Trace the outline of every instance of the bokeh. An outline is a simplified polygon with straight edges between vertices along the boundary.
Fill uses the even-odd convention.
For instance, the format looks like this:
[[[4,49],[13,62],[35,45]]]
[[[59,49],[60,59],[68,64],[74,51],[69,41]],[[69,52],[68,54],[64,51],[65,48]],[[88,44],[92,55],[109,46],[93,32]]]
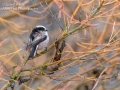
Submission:
[[[119,90],[120,88],[119,83],[120,85],[119,78],[120,80],[119,73],[119,56],[120,52],[119,43],[120,38],[119,32],[120,32],[119,28],[119,24],[120,18],[119,19],[120,9],[120,4],[119,0],[0,0],[0,90],[5,90],[6,89],[11,90]],[[50,40],[48,46],[48,50],[45,52],[38,50],[38,57],[37,55],[32,59],[27,61],[24,67],[23,64],[26,60],[30,52],[25,50],[28,43],[29,36],[31,32],[37,25],[42,25],[47,28]],[[23,82],[19,86],[20,80],[20,76],[30,76],[30,80]],[[56,46],[59,45],[60,49]]]

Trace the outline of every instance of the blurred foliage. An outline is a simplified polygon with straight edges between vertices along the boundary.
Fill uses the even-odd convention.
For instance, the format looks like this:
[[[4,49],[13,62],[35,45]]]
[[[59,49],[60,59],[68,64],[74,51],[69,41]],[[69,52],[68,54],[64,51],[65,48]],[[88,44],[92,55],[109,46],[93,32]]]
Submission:
[[[19,90],[120,90],[119,81],[119,59],[120,50],[119,46],[120,38],[119,40],[120,35],[119,32],[120,22],[119,24],[120,19],[119,15],[120,11],[120,4],[119,0],[1,0],[0,3],[0,66],[0,70],[1,82],[0,89],[4,90],[11,87],[12,89]],[[29,52],[25,50],[28,39],[31,32],[33,28],[38,25],[43,25],[47,28],[49,35],[50,39],[49,46],[47,51],[38,51],[38,56],[36,55],[32,60],[28,60],[25,66],[22,66],[26,59]],[[17,85],[20,83],[22,85]]]

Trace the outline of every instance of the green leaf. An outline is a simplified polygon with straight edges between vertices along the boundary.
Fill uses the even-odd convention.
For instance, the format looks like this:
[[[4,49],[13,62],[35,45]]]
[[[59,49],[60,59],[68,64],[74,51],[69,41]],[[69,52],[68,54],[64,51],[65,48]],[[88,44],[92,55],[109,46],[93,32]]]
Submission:
[[[48,63],[46,63],[42,66],[45,67],[49,66],[48,65]]]
[[[11,79],[16,79],[18,77],[18,73],[15,73],[11,75]]]
[[[42,74],[40,75],[45,75],[45,73],[43,72],[39,72]]]

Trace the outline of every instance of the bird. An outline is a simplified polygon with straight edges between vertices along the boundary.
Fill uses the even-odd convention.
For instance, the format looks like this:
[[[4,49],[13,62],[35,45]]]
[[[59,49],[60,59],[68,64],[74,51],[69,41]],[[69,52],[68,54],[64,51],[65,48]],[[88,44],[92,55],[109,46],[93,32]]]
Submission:
[[[28,43],[26,49],[26,50],[30,50],[30,55],[29,53],[28,59],[33,58],[36,54],[37,50],[47,50],[47,46],[49,42],[49,38],[48,31],[45,27],[46,26],[41,25],[37,25],[32,31],[29,37]]]

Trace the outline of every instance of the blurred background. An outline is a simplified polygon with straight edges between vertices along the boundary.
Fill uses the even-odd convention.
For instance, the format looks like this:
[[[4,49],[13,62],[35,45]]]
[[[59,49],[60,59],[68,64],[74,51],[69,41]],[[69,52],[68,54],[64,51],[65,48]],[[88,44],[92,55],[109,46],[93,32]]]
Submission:
[[[18,83],[16,80],[15,90],[119,90],[120,88],[119,83],[120,85],[119,78],[120,80],[119,73],[119,52],[120,54],[119,47],[119,37],[120,37],[119,33],[120,17],[119,18],[120,13],[119,0],[105,0],[105,1],[100,10],[97,11],[97,14],[91,18],[89,17],[96,9],[100,4],[103,0],[0,0],[0,65],[0,86],[1,90],[2,90],[7,83],[10,78],[11,74],[20,70],[21,66],[25,59],[23,57],[26,51],[25,48],[28,41],[29,36],[33,28],[39,25],[44,25],[47,29],[49,34],[50,40],[49,45],[51,45],[63,32],[60,27],[60,26],[65,30],[71,31],[75,28],[83,24],[85,20],[88,20],[86,24],[85,23],[86,28],[79,30],[73,34],[65,38],[66,45],[62,54],[62,58],[71,58],[80,56],[100,48],[108,44],[108,47],[104,48],[103,51],[99,51],[85,56],[85,57],[78,59],[76,62],[68,60],[60,64],[59,70],[55,71],[55,73],[48,75],[37,75],[32,72],[23,72],[22,75],[27,75],[31,74],[33,75],[32,79],[27,82],[23,83],[22,85],[18,85]],[[55,54],[55,48],[52,48],[46,53],[41,56],[27,62],[25,69],[31,68],[42,65],[47,62],[51,61]],[[17,66],[15,69],[12,67]],[[8,90],[12,90],[9,87]]]

